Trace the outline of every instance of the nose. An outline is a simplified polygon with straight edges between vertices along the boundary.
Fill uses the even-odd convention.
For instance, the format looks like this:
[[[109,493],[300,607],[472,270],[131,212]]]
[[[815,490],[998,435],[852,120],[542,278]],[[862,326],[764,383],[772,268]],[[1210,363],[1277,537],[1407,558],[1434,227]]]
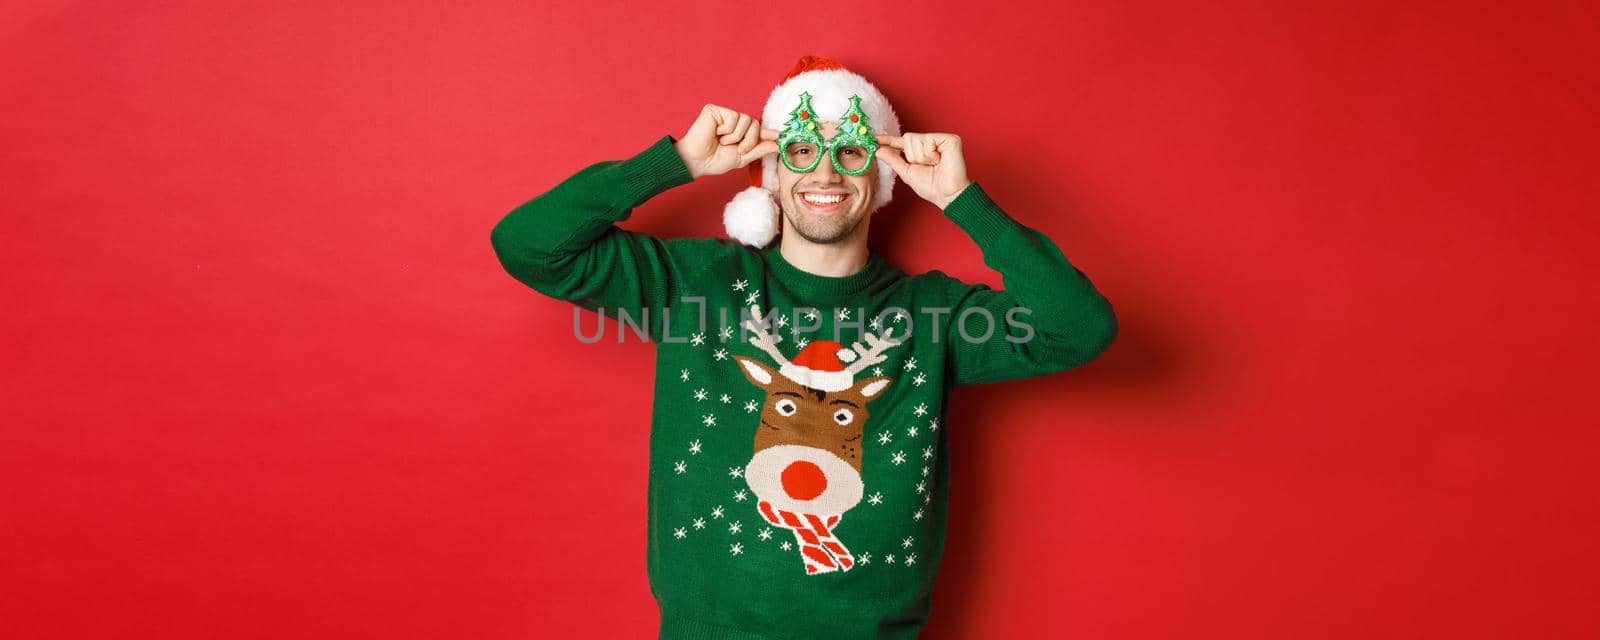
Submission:
[[[804,460],[791,463],[780,473],[780,479],[784,490],[791,497],[798,500],[810,500],[822,494],[827,488],[827,480],[823,472],[816,464]]]
[[[824,155],[812,173],[818,177],[822,182],[831,183],[839,182],[842,178],[842,174],[838,173],[833,166],[830,158]]]

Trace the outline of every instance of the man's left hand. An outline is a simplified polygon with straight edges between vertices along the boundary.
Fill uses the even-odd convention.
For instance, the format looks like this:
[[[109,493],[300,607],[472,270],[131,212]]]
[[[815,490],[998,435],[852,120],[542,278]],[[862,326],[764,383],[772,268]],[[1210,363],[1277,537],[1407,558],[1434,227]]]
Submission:
[[[942,210],[971,183],[967,176],[960,138],[954,134],[942,133],[907,133],[901,136],[875,135],[880,146],[875,155],[880,161],[888,163],[897,175],[921,197],[936,205]]]

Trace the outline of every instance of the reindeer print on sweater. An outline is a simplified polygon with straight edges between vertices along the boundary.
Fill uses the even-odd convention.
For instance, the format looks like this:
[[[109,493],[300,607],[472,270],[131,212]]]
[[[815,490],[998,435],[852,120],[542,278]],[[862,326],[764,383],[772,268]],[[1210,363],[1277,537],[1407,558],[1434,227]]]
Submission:
[[[790,361],[777,346],[783,339],[761,321],[758,307],[744,325],[755,336],[750,340],[780,366],[776,371],[750,358],[734,356],[747,379],[766,393],[754,435],[754,453],[743,475],[757,498],[760,514],[769,524],[792,531],[807,575],[852,569],[857,562],[834,531],[845,513],[862,501],[864,484],[861,477],[864,427],[868,420],[867,404],[881,394],[892,382],[885,376],[872,376],[856,381],[854,375],[885,360],[883,352],[904,340],[891,338],[892,329],[881,338],[869,333],[851,349],[829,340],[811,341]]]

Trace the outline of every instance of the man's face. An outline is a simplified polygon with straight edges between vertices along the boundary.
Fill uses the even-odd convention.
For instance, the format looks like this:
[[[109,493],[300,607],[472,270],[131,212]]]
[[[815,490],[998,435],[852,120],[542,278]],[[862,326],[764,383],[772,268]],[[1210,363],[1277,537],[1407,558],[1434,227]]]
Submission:
[[[808,241],[821,244],[838,242],[851,236],[868,214],[873,197],[877,174],[876,166],[861,175],[851,176],[838,173],[825,155],[810,173],[795,173],[779,162],[778,166],[779,200],[784,216],[795,231]],[[830,122],[819,126],[824,139],[831,139],[837,130],[837,124]]]

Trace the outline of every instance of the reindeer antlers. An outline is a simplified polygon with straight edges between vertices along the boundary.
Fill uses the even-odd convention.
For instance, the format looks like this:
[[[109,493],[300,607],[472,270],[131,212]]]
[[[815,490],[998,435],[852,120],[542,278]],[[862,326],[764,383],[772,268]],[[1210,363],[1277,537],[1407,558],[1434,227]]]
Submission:
[[[750,307],[752,318],[741,322],[743,326],[755,335],[750,339],[750,343],[768,354],[780,367],[790,363],[777,348],[777,344],[782,340],[781,336],[767,331],[768,323],[760,313],[759,306],[754,304]]]
[[[857,358],[845,368],[852,376],[873,365],[886,361],[884,354],[888,349],[904,342],[907,336],[894,337],[894,327],[889,327],[883,333],[881,337],[870,333],[864,333],[863,338],[868,346],[863,346],[862,342],[855,342],[850,346]],[[782,340],[781,336],[768,331],[768,321],[761,315],[759,304],[750,306],[751,318],[743,321],[742,326],[754,335],[748,341],[769,355],[781,367],[790,363],[777,347]]]
[[[859,358],[845,368],[852,375],[861,372],[869,366],[883,362],[887,358],[882,354],[893,346],[900,344],[905,341],[905,335],[898,338],[891,338],[895,328],[891,326],[886,329],[881,338],[870,333],[863,334],[863,338],[870,346],[864,348],[861,342],[852,343],[852,348]]]

